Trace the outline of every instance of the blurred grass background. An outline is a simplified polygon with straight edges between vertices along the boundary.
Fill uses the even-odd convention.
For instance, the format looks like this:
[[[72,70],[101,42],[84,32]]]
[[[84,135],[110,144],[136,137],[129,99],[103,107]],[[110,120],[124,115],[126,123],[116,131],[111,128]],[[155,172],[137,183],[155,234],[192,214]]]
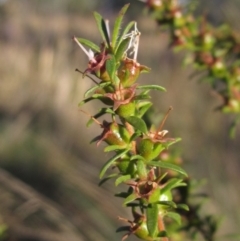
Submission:
[[[110,182],[101,187],[97,187],[99,169],[107,157],[102,151],[102,146],[89,145],[89,141],[101,132],[95,124],[89,128],[84,127],[88,118],[79,111],[77,105],[83,97],[83,93],[92,85],[91,80],[82,78],[74,69],[78,68],[84,70],[87,65],[87,59],[82,52],[71,40],[71,36],[76,35],[100,43],[100,39],[92,14],[95,9],[112,21],[122,5],[128,1],[94,0],[90,1],[64,0],[10,0],[0,1],[0,176],[0,227],[7,226],[6,240],[50,240],[86,240],[91,241],[120,240],[121,235],[115,235],[115,228],[123,224],[116,219],[118,215],[128,217],[119,200],[113,196],[113,186]],[[175,147],[180,153],[191,177],[208,180],[204,190],[210,195],[211,200],[206,207],[205,213],[214,213],[223,219],[219,234],[237,232],[240,225],[240,212],[239,208],[240,198],[239,176],[240,168],[240,137],[239,128],[235,140],[228,139],[228,128],[231,122],[231,116],[226,116],[214,110],[220,103],[208,85],[188,78],[192,71],[191,67],[182,67],[181,63],[183,54],[175,54],[168,47],[168,36],[166,32],[160,32],[153,20],[143,14],[142,4],[135,1],[130,1],[132,3],[125,19],[125,23],[129,20],[137,20],[141,36],[139,62],[152,68],[151,73],[142,75],[140,82],[160,84],[168,89],[167,93],[152,93],[155,106],[154,115],[159,116],[167,110],[171,104],[174,108],[166,124],[171,136],[180,136],[184,140]],[[211,20],[216,25],[226,21],[239,31],[239,1],[201,1],[198,12],[205,11]],[[93,105],[88,105],[83,108],[93,114],[100,105],[96,101]]]

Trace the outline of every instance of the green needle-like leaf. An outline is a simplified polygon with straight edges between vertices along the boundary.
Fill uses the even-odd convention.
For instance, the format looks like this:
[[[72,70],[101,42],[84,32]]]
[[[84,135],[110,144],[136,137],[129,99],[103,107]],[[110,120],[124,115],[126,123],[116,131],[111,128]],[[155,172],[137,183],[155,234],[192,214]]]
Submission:
[[[137,116],[141,118],[147,111],[152,105],[152,103],[147,101],[143,102],[142,102],[138,105],[138,109]]]
[[[121,183],[127,181],[131,179],[131,175],[129,174],[125,175],[123,175],[116,179],[115,184],[117,186]]]
[[[98,28],[104,42],[105,41],[108,45],[109,48],[110,46],[110,42],[107,29],[106,24],[104,20],[100,14],[96,12],[94,12],[94,16],[96,20]]]
[[[123,56],[124,53],[130,41],[130,37],[125,39],[120,43],[120,44],[117,49],[115,54],[116,62],[120,61]]]
[[[162,91],[166,92],[166,89],[164,87],[157,85],[140,85],[142,86],[138,86],[137,89],[141,89],[154,90]]]
[[[172,212],[167,212],[167,215],[166,216],[174,220],[180,225],[181,225],[181,217],[178,213]]]
[[[111,174],[108,176],[104,178],[100,181],[98,185],[100,186],[110,179],[119,175],[116,173],[112,173],[114,174]]]
[[[180,209],[182,209],[186,211],[189,211],[189,207],[185,204],[177,204],[177,208]]]
[[[106,69],[109,75],[111,80],[113,81],[114,79],[115,74],[116,76],[116,61],[114,55],[109,55],[110,57],[106,62]]]
[[[110,114],[115,114],[115,113],[112,109],[108,108],[101,108],[98,113],[96,113],[93,117],[96,119],[104,115],[105,114],[109,113]],[[89,127],[94,121],[94,120],[92,117],[87,123],[87,127]]]
[[[174,164],[168,162],[160,161],[151,161],[147,163],[148,165],[153,166],[160,167],[165,169],[169,169],[177,172],[185,176],[188,176],[185,170],[184,170],[178,166]]]
[[[151,99],[151,98],[148,94],[144,94],[142,93],[134,97],[134,100],[138,101]]]
[[[102,168],[99,175],[101,180],[101,178],[102,178],[109,167],[119,158],[123,155],[127,153],[129,150],[127,149],[125,150],[124,150],[119,153],[107,161]]]
[[[111,146],[107,146],[104,150],[104,152],[109,152],[119,150],[125,149],[125,146],[113,145],[109,145]]]
[[[111,83],[109,82],[104,82],[102,83],[101,83],[89,89],[85,92],[84,97],[86,98],[92,93],[96,90],[100,88],[101,86],[103,88],[109,85],[111,85]]]
[[[133,27],[136,22],[134,21],[133,21],[129,23],[125,28],[122,34],[121,35],[121,36],[118,40],[118,44],[116,48],[114,49],[118,50],[119,46],[122,42],[122,41],[125,37],[125,35],[129,33],[130,29]]]
[[[182,179],[174,178],[173,178],[169,180],[164,186],[161,190],[162,193],[166,193],[164,192],[170,191],[174,188],[181,186],[186,186],[186,182],[185,184]]]
[[[100,49],[99,46],[98,46],[92,42],[86,39],[82,38],[77,38],[78,41],[82,44],[99,53],[100,53]]]
[[[137,199],[138,197],[136,193],[133,193],[131,194],[125,198],[123,205],[124,204],[125,205]]]
[[[179,138],[174,138],[173,140],[166,143],[164,145],[166,149],[170,146],[182,140],[182,139],[178,137]]]
[[[114,194],[115,197],[125,198],[124,199],[128,197],[129,195],[129,193],[127,192],[122,192]]]
[[[152,204],[148,206],[146,211],[147,221],[147,229],[148,227],[149,234],[151,237],[155,237],[157,233],[158,221],[158,212],[159,214],[158,205],[156,204]]]
[[[92,100],[101,98],[103,95],[101,94],[95,94],[90,97],[86,99],[85,99],[78,104],[79,107],[88,102]]]
[[[135,116],[129,116],[131,117],[127,117],[126,120],[127,122],[133,126],[136,130],[139,130],[143,133],[147,133],[148,129],[147,131],[147,127],[143,119],[139,118]]]
[[[177,206],[175,202],[171,201],[158,201],[157,203],[161,205],[163,205],[167,206],[172,209],[178,208],[177,207]]]
[[[135,155],[130,158],[131,161],[136,160],[142,160],[144,163],[146,161],[145,158],[140,155]]]
[[[124,5],[122,9],[120,11],[117,18],[116,19],[113,30],[112,37],[112,48],[114,51],[116,44],[117,40],[119,36],[119,32],[121,28],[122,21],[125,13],[127,10],[129,6],[129,4],[125,4],[127,5]]]

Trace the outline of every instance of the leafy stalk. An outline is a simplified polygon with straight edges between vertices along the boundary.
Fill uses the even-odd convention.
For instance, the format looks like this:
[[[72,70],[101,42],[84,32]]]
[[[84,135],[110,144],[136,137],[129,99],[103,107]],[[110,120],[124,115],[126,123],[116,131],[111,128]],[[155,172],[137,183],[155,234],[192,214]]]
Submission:
[[[180,224],[180,215],[177,210],[181,207],[187,209],[187,204],[177,204],[173,199],[173,190],[185,186],[184,178],[187,177],[187,173],[180,167],[176,164],[163,161],[160,157],[163,152],[167,151],[170,146],[180,139],[167,137],[167,131],[162,129],[169,113],[172,108],[170,108],[165,117],[158,128],[149,128],[144,117],[144,113],[152,106],[149,93],[152,90],[165,91],[165,88],[157,85],[141,85],[137,84],[138,79],[141,74],[150,70],[149,68],[137,62],[136,58],[140,39],[140,32],[137,30],[135,22],[130,22],[120,35],[120,30],[124,15],[129,5],[128,3],[121,10],[115,22],[111,41],[110,39],[108,27],[100,14],[95,12],[94,14],[103,42],[99,47],[90,41],[82,38],[78,38],[79,43],[83,44],[91,49],[88,53],[80,44],[81,49],[87,54],[91,53],[87,69],[82,73],[88,73],[96,77],[100,83],[94,81],[95,85],[86,91],[84,100],[80,102],[80,106],[95,99],[99,101],[104,105],[95,115],[87,114],[91,117],[88,125],[94,121],[98,123],[102,130],[101,134],[94,138],[98,146],[104,141],[107,145],[103,151],[113,153],[112,157],[104,163],[100,171],[101,185],[109,180],[115,179],[115,186],[122,185],[126,188],[126,191],[115,195],[123,198],[123,205],[127,208],[131,209],[133,216],[133,220],[118,219],[129,222],[128,231],[123,237],[122,241],[132,234],[143,240],[163,240],[167,241],[169,236],[168,227],[164,225],[165,217]],[[168,172],[172,172],[176,173],[176,177],[171,177],[167,180]],[[97,118],[106,116],[106,119],[101,122]],[[119,231],[127,230],[125,228],[120,228]],[[133,58],[131,58],[132,52],[134,52]],[[130,30],[134,27],[134,31]]]

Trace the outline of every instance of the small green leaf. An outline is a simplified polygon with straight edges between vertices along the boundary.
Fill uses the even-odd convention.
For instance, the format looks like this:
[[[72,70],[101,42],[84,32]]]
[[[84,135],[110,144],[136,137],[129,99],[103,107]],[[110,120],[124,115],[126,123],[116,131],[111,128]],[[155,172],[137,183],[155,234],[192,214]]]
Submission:
[[[78,105],[79,107],[86,103],[87,103],[92,100],[101,98],[103,95],[101,94],[96,94],[92,95],[92,96],[81,101]]]
[[[147,175],[147,170],[145,165],[143,161],[142,160],[138,160],[136,164],[137,164],[137,171],[140,179],[146,179],[148,174]]]
[[[134,21],[130,21],[132,22],[129,22],[127,26],[125,28],[122,34],[121,35],[121,36],[118,40],[118,44],[116,48],[116,51],[118,49],[120,44],[121,44],[123,39],[124,39],[126,34],[128,34],[130,30],[134,25],[136,22]]]
[[[151,237],[155,237],[158,231],[158,212],[159,214],[158,205],[156,204],[152,204],[148,206],[146,211],[147,221],[147,228],[149,232],[149,234]]]
[[[93,92],[99,88],[103,88],[108,86],[111,85],[111,82],[103,82],[89,89],[85,92],[84,97],[86,98]]]
[[[93,100],[95,99],[91,97],[86,99],[85,99],[80,102],[79,101],[78,107],[80,107],[86,103],[92,100]]]
[[[177,208],[180,209],[182,209],[186,211],[189,211],[189,207],[185,204],[177,204]]]
[[[147,127],[143,119],[139,118],[135,116],[129,116],[131,117],[127,117],[126,120],[127,122],[133,126],[136,130],[140,130],[142,133],[146,133],[148,132]]]
[[[112,173],[114,174],[111,174],[108,176],[104,178],[100,181],[98,185],[100,186],[110,179],[119,175],[116,173]]]
[[[104,20],[100,14],[96,12],[94,12],[94,16],[97,23],[98,28],[104,42],[105,41],[107,43],[110,48],[110,41],[109,36],[107,30],[106,24]]]
[[[114,56],[113,55],[109,55],[110,57],[106,62],[106,69],[109,75],[111,80],[114,80],[114,77],[116,73],[116,61]]]
[[[151,70],[152,69],[146,66],[141,65],[141,69],[140,73],[149,73]]]
[[[98,113],[93,116],[95,119],[96,119],[104,115],[105,114],[109,113],[110,114],[115,114],[115,113],[112,109],[108,108],[101,108]],[[88,127],[94,122],[93,118],[91,118],[87,123],[87,127]]]
[[[166,92],[166,89],[164,87],[157,85],[140,85],[142,86],[138,86],[137,89],[141,89],[154,90],[162,91]]]
[[[109,152],[119,150],[125,149],[125,147],[124,146],[114,145],[109,145],[111,146],[107,146],[104,150],[104,152]]]
[[[158,179],[156,180],[160,180],[157,182],[160,183],[160,181],[161,181],[169,174],[167,172],[163,173],[163,175]]]
[[[126,198],[130,195],[129,194],[128,192],[122,192],[114,194],[115,197]]]
[[[94,122],[92,118],[90,118],[86,125],[87,127],[91,126]]]
[[[131,162],[133,160],[142,160],[144,163],[146,161],[145,158],[140,155],[135,155],[130,158]]]
[[[130,41],[130,38],[127,38],[122,41],[117,49],[115,54],[116,62],[119,62],[123,56],[124,53]]]
[[[161,205],[168,206],[170,208],[177,208],[177,206],[175,202],[171,201],[158,201],[157,203]]]
[[[86,39],[82,38],[77,38],[78,41],[82,44],[88,47],[96,52],[100,53],[100,49],[97,45],[90,41]]]
[[[138,109],[137,116],[141,118],[148,110],[152,105],[152,103],[147,101],[146,102],[142,102],[140,103],[142,104],[138,105]]]
[[[165,192],[161,192],[161,194],[159,198],[159,201],[172,201],[172,192],[171,191],[167,191]]]
[[[95,86],[91,88],[85,92],[84,97],[85,98],[86,98],[93,92],[97,89],[99,88],[99,86]]]
[[[172,212],[167,212],[166,216],[174,220],[180,225],[181,225],[181,217],[178,213]]]
[[[182,139],[178,137],[179,138],[174,138],[174,139],[168,142],[164,143],[164,145],[166,149],[170,146],[182,140]]]
[[[121,28],[121,24],[125,13],[127,10],[129,6],[129,4],[125,4],[127,5],[124,5],[122,9],[120,11],[117,18],[116,17],[116,22],[115,20],[112,36],[112,48],[115,49],[115,46],[117,42],[117,40],[119,36],[119,32]]]
[[[130,150],[127,149],[125,150],[124,150],[120,152],[116,155],[108,160],[103,166],[101,170],[99,175],[101,180],[101,178],[102,178],[109,167],[119,158],[125,154]]]
[[[152,98],[147,94],[144,94],[142,93],[134,97],[134,100],[139,100],[137,101],[142,100],[147,100]]]
[[[142,135],[140,131],[136,131],[131,137],[129,142],[131,142],[137,139],[138,137]]]
[[[178,166],[174,164],[168,162],[160,161],[151,161],[147,163],[148,165],[153,166],[160,167],[165,169],[169,169],[177,172],[185,176],[188,176],[185,170],[184,170]]]
[[[125,175],[123,175],[116,179],[115,184],[117,186],[121,183],[127,181],[131,179],[131,175],[129,174]]]
[[[139,94],[140,95],[149,95],[147,94],[151,91],[148,89],[146,89]]]
[[[131,194],[125,198],[124,203],[122,204],[126,205],[131,202],[137,199],[138,197],[136,193],[133,193]]]
[[[173,178],[169,180],[164,186],[161,190],[162,193],[170,191],[174,188],[181,186],[186,186],[186,184],[185,182],[184,184],[182,179],[175,178]]]

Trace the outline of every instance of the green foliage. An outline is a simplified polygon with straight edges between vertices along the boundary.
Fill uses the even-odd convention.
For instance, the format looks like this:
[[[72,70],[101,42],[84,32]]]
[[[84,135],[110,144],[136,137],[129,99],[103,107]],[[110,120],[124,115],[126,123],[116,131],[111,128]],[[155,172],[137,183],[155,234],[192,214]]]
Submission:
[[[88,67],[83,73],[83,77],[88,73],[95,77],[94,81],[95,85],[85,92],[85,99],[79,104],[81,105],[93,100],[98,100],[107,107],[103,107],[94,115],[90,119],[88,123],[96,122],[103,128],[103,132],[93,140],[99,145],[103,140],[107,145],[103,152],[114,152],[113,156],[105,162],[100,171],[100,185],[111,179],[115,178],[115,186],[125,185],[126,191],[114,195],[123,199],[123,206],[132,210],[133,220],[128,220],[120,217],[119,219],[131,224],[120,228],[116,231],[127,231],[122,240],[133,234],[142,240],[151,241],[168,241],[170,236],[176,233],[181,241],[187,236],[194,240],[199,234],[207,241],[214,241],[218,225],[217,219],[211,215],[200,215],[203,199],[196,203],[191,202],[192,185],[193,181],[189,179],[187,172],[181,167],[169,150],[170,146],[181,140],[180,138],[172,138],[166,137],[168,131],[162,129],[168,115],[172,108],[170,108],[157,129],[146,122],[144,115],[152,105],[150,93],[151,90],[166,91],[163,87],[156,85],[140,85],[136,83],[140,74],[146,72],[150,72],[149,68],[137,62],[137,58],[140,36],[136,22],[131,22],[121,31],[123,18],[129,6],[129,3],[122,8],[117,17],[113,27],[112,36],[110,36],[109,23],[98,13],[93,13],[103,42],[98,46],[88,40],[73,37],[75,41],[87,55],[89,59]],[[193,21],[189,13],[185,16],[175,1],[155,0],[146,1],[149,9],[160,25],[168,25],[172,39],[172,46],[178,49],[186,49],[192,51],[194,58],[187,63],[193,63],[197,69],[204,69],[207,73],[207,79],[215,90],[226,99],[222,108],[222,112],[240,112],[236,108],[232,109],[230,103],[236,97],[231,94],[232,88],[239,87],[236,81],[229,71],[230,65],[223,61],[227,54],[234,45],[229,38],[229,29],[224,29],[224,35],[220,34],[222,30],[216,33],[201,19]],[[225,83],[224,90],[219,91],[216,86],[219,81]],[[110,122],[105,121],[101,123],[97,119],[106,114]],[[210,53],[212,63],[206,62],[205,55]],[[239,64],[234,55],[233,61],[234,65],[237,69]],[[88,52],[83,45],[91,48]],[[163,157],[167,154],[168,158]]]
[[[166,162],[160,159],[160,154],[168,149],[169,146],[177,142],[180,138],[167,138],[166,136],[168,131],[162,129],[164,123],[171,108],[157,130],[153,126],[149,129],[143,117],[144,113],[152,106],[149,93],[152,90],[165,91],[165,88],[155,85],[140,85],[135,83],[142,72],[149,72],[149,68],[137,62],[137,57],[140,35],[135,22],[130,22],[121,34],[121,30],[120,32],[124,15],[129,5],[128,3],[121,9],[115,22],[112,37],[110,33],[108,22],[104,20],[100,14],[95,12],[94,15],[103,42],[99,47],[90,41],[80,38],[74,38],[75,41],[88,56],[89,60],[88,67],[82,74],[89,73],[97,78],[96,86],[90,88],[85,94],[85,99],[79,104],[81,105],[93,100],[98,100],[108,106],[100,109],[96,115],[92,116],[88,124],[91,124],[95,120],[103,129],[102,134],[93,139],[99,144],[103,141],[109,145],[103,151],[116,153],[103,165],[100,172],[101,184],[110,179],[116,178],[115,185],[127,185],[127,192],[115,195],[124,198],[123,205],[132,209],[133,217],[133,221],[129,221],[128,233],[123,238],[127,238],[130,234],[134,234],[142,240],[159,240],[164,237],[167,240],[168,233],[163,224],[165,217],[170,218],[180,224],[181,218],[176,209],[182,208],[174,202],[172,196],[172,190],[186,185],[184,181],[179,175],[164,181],[170,170],[183,176],[187,176],[187,174],[182,168],[175,164]],[[101,123],[96,119],[104,115],[108,115],[113,120],[110,122],[104,121]],[[114,168],[115,172],[107,175],[110,168]],[[88,52],[83,45],[91,49]],[[183,203],[183,208],[187,209],[187,205]],[[129,57],[133,54],[133,58]]]
[[[193,8],[187,6],[183,7],[176,0],[143,0],[150,14],[165,31],[166,27],[169,30],[171,47],[175,50],[185,50],[186,55],[185,64],[192,64],[197,74],[201,73],[205,74],[199,80],[208,82],[214,91],[220,98],[222,101],[222,105],[218,108],[224,113],[236,115],[232,125],[231,124],[230,136],[233,136],[236,128],[240,114],[240,39],[238,34],[229,26],[225,24],[222,25],[217,28],[210,24],[205,17],[195,18],[193,12]],[[189,5],[193,4],[190,1]]]

